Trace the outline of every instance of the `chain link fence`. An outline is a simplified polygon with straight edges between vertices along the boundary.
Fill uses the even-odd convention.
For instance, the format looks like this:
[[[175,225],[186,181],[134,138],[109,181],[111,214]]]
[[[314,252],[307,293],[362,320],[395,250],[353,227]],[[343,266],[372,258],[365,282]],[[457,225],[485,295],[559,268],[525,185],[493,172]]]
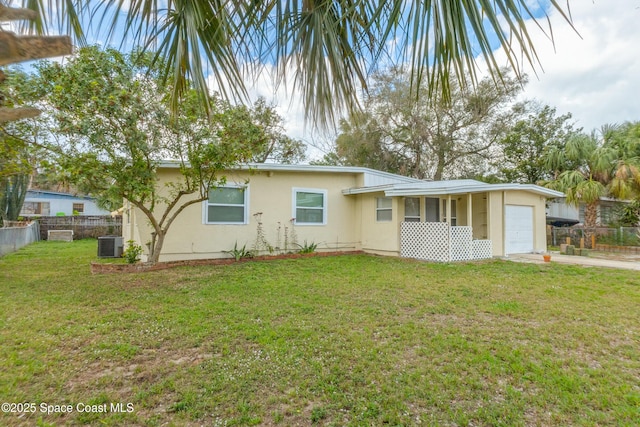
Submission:
[[[0,256],[16,251],[21,248],[40,239],[40,234],[39,225],[36,221],[28,224],[12,224],[7,222],[4,227],[0,228]]]
[[[593,244],[598,245],[625,246],[640,246],[640,228],[636,227],[597,227],[593,228],[577,227],[551,227],[551,233],[549,243],[554,246],[559,246],[560,244],[567,243],[572,245],[579,246],[583,243],[585,247],[592,248]]]

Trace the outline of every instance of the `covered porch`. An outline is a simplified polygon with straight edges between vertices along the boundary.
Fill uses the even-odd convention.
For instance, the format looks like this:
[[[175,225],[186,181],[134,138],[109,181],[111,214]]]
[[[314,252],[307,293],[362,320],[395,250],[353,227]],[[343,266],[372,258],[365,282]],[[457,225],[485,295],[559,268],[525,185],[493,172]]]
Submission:
[[[488,238],[488,196],[487,192],[473,193],[469,192],[462,194],[450,194],[438,196],[425,196],[418,194],[406,194],[401,196],[398,204],[400,212],[400,256],[410,258],[440,262],[465,261],[491,258],[493,253],[492,242]]]
[[[342,194],[359,196],[361,213],[362,247],[369,252],[443,262],[480,259],[519,253],[539,252],[546,250],[545,202],[548,197],[557,197],[562,193],[535,185],[511,183],[491,184],[473,180],[455,180],[451,181],[426,181],[344,189]],[[368,213],[374,210],[376,214],[371,218]]]

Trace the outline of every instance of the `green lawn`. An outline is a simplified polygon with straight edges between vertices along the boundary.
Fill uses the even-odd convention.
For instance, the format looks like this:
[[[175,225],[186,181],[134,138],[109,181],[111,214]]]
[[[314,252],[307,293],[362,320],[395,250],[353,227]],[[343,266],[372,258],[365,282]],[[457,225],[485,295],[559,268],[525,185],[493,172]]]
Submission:
[[[96,241],[82,241],[73,243],[39,242],[0,260],[0,402],[33,403],[26,414],[0,413],[0,425],[214,425],[319,425],[568,426],[638,425],[640,418],[640,279],[638,272],[496,261],[464,264],[434,264],[365,255],[240,263],[228,266],[186,267],[141,274],[91,276],[88,263],[96,256]],[[61,413],[62,406],[43,412],[49,405],[71,405],[71,413]],[[111,404],[122,403],[122,412],[112,412]],[[14,404],[8,410],[26,410]]]

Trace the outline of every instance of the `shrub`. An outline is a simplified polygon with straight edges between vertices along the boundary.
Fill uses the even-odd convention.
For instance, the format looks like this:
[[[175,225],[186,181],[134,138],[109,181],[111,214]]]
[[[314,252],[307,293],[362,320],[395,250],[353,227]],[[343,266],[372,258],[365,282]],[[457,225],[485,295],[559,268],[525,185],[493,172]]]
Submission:
[[[246,249],[246,244],[239,248],[237,242],[236,242],[233,249],[228,251],[222,251],[231,255],[237,261],[238,261],[243,258],[249,258],[253,257],[253,253],[249,250]]]
[[[305,239],[304,245],[300,245],[298,244],[296,245],[300,248],[299,253],[303,254],[314,253],[316,250],[318,245],[315,243],[308,243]]]
[[[134,240],[127,240],[127,249],[123,252],[123,256],[128,264],[133,264],[139,261],[143,250],[141,246],[136,244]]]

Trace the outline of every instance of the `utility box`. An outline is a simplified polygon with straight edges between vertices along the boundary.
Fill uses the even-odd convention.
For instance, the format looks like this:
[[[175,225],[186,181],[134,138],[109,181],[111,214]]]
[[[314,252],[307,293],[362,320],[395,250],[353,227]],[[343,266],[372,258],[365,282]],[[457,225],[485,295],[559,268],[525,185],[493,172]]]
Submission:
[[[47,235],[47,239],[50,241],[59,241],[72,242],[73,240],[73,230],[48,230]]]
[[[122,257],[123,251],[123,238],[119,236],[106,236],[102,237],[98,237],[98,258],[118,258]]]

